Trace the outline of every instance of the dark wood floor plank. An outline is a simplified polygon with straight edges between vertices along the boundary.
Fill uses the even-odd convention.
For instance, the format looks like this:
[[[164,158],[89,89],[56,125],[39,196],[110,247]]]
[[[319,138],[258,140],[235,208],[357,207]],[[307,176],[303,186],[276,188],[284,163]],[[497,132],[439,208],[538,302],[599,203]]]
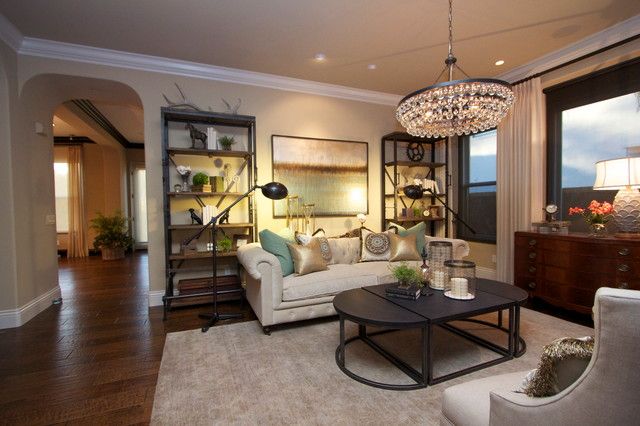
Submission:
[[[59,280],[63,297],[62,305],[53,305],[23,326],[15,329],[0,330],[0,424],[24,425],[65,424],[117,425],[147,424],[150,420],[154,394],[166,333],[199,328],[203,325],[197,314],[211,311],[209,306],[180,309],[171,312],[167,321],[162,320],[163,313],[160,307],[148,309],[147,257],[145,253],[138,253],[123,260],[106,262],[96,257],[80,260],[60,260]],[[238,302],[221,303],[221,311],[240,311]],[[252,320],[256,317],[245,302],[243,320]]]

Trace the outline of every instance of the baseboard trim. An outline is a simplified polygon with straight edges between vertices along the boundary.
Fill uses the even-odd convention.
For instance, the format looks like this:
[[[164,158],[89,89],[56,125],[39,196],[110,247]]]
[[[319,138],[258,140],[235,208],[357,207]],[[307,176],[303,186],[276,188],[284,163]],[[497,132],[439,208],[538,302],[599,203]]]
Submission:
[[[0,329],[12,328],[19,327],[23,325],[50,306],[51,306],[53,300],[61,297],[61,289],[57,286],[42,295],[34,299],[17,309],[13,309],[0,311]]]
[[[487,279],[496,280],[497,275],[497,271],[494,269],[489,268],[485,267],[476,267],[476,273],[477,277]]]
[[[163,304],[162,298],[164,295],[164,291],[149,291],[148,299],[149,305],[149,307],[160,306],[164,305]]]

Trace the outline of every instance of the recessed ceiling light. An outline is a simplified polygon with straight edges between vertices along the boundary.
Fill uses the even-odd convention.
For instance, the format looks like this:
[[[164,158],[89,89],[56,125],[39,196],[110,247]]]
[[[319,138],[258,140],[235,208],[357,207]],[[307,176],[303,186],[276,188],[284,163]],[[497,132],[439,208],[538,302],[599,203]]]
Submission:
[[[326,59],[326,55],[322,53],[318,53],[314,55],[314,60],[320,62],[325,60]]]
[[[377,67],[377,65],[375,64],[370,64],[366,67],[370,70],[375,70]]]
[[[504,64],[506,62],[503,60],[497,60],[495,63],[496,66],[500,66]]]

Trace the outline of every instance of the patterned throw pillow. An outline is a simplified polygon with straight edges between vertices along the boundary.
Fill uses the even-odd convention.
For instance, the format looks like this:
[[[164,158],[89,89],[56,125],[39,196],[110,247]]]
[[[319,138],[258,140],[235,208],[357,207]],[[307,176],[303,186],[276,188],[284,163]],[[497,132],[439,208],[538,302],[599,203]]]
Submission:
[[[593,352],[594,342],[594,337],[575,338],[565,337],[554,341],[543,348],[542,356],[537,368],[531,371],[526,377],[521,388],[515,392],[526,394],[531,397],[545,397],[554,395],[560,392],[577,380],[588,364]]]
[[[296,234],[296,241],[301,245],[305,246],[309,244],[314,241],[317,241],[320,247],[320,250],[322,254],[322,258],[328,263],[330,263],[332,259],[332,252],[327,238],[323,236],[319,237],[314,237],[304,234]]]
[[[287,243],[287,245],[293,259],[295,273],[299,275],[304,275],[309,273],[328,269],[326,261],[323,258],[320,249],[320,244],[317,239],[314,239],[306,245],[302,245]]]
[[[362,229],[361,244],[361,255],[360,262],[371,261],[378,261],[389,260],[391,251],[391,245],[389,237],[389,233],[394,233],[390,230],[380,233],[375,233],[366,229]]]

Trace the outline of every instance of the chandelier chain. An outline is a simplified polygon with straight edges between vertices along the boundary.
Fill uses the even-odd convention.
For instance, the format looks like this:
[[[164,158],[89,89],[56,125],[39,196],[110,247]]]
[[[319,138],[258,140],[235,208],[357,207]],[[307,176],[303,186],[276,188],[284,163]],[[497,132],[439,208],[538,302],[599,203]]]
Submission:
[[[449,28],[448,49],[448,54],[450,57],[453,56],[452,51],[452,36],[453,28],[452,23],[453,17],[452,0],[449,0],[449,10],[448,14],[449,20],[449,25],[448,30]]]

